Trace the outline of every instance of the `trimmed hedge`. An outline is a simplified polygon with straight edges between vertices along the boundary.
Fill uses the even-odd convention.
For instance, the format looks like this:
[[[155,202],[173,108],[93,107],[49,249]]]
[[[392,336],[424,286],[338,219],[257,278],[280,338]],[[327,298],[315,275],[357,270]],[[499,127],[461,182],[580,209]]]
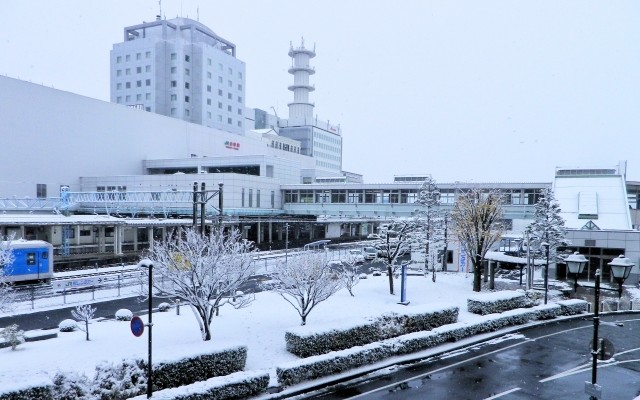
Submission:
[[[51,386],[37,386],[39,387],[34,387],[4,394],[0,394],[0,400],[53,400],[53,394],[52,396]]]
[[[368,344],[382,340],[414,332],[429,330],[444,325],[456,322],[458,317],[459,309],[454,306],[434,306],[433,305],[408,309],[406,314],[399,314],[394,312],[386,313],[381,316],[371,320],[365,320],[355,326],[353,321],[341,322],[325,327],[320,330],[316,327],[305,325],[285,332],[286,350],[300,357],[308,357]]]
[[[190,384],[200,381],[203,381],[214,377],[226,375],[243,370],[246,364],[247,352],[247,346],[240,346],[210,354],[204,354],[192,357],[180,359],[174,362],[166,362],[154,363],[153,368],[153,382],[154,390],[159,389],[172,388]],[[147,364],[146,361],[144,364],[146,369]]]
[[[201,400],[208,399],[212,400],[241,399],[260,394],[266,392],[270,378],[268,372],[254,371],[256,372],[237,372],[226,376],[222,376],[211,378],[203,382],[178,388],[167,389],[154,392],[152,398],[159,400]],[[130,400],[142,400],[146,399],[146,395],[140,395]]]
[[[538,319],[547,319],[554,315],[570,315],[581,307],[586,307],[586,301],[573,301],[570,307],[556,307],[545,305],[522,309],[516,309],[489,316],[482,321],[471,323],[463,323],[459,322],[441,326],[429,331],[416,332],[383,341],[317,356],[313,356],[302,360],[286,363],[276,367],[276,371],[278,382],[285,387],[308,380],[331,375],[373,363],[390,357],[412,353],[430,348],[446,342],[453,342],[473,335],[495,331],[510,326],[522,324]]]
[[[524,308],[531,307],[535,304],[527,297],[525,292],[521,291],[501,291],[499,292],[493,292],[477,294],[467,300],[467,310],[472,313],[482,315],[498,313],[519,308]]]

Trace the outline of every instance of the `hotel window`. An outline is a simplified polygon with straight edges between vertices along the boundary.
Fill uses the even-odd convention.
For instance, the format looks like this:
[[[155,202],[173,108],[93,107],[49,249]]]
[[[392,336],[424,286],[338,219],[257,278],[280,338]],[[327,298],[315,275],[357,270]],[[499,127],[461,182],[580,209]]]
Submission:
[[[171,94],[170,98],[172,102],[173,101],[177,101],[177,95],[175,94]]]
[[[211,72],[207,72],[207,78],[210,79],[212,78],[212,76]]]
[[[221,76],[218,77],[218,82],[221,83],[223,83],[223,80]]]
[[[185,109],[184,111],[184,115],[186,116],[190,116],[190,111],[189,109]]]
[[[220,122],[221,124],[222,120],[222,115],[217,115],[217,119],[219,123]]]
[[[37,198],[46,198],[47,196],[47,185],[45,184],[37,184],[37,189],[36,187],[37,194]]]
[[[223,70],[223,65],[220,63],[218,63],[218,70],[221,71]]]
[[[145,58],[147,58],[147,59],[151,57],[151,52],[149,51],[148,50],[145,54]]]
[[[116,59],[116,63],[121,63],[122,59],[122,58],[121,56],[117,56]]]
[[[237,126],[240,127],[242,126],[242,121],[238,120],[240,121],[237,121]]]
[[[207,92],[211,92],[211,85],[207,85]]]
[[[228,87],[232,87],[233,85],[233,83],[230,79],[228,82]]]
[[[243,76],[242,72],[239,71],[238,74],[238,78],[241,79],[243,78]]]
[[[221,96],[223,95],[223,91],[220,89],[218,89],[218,95]]]
[[[150,65],[146,65],[145,68],[145,72],[151,72],[151,67]]]
[[[125,86],[128,90],[131,86],[130,82],[126,82],[125,85]]]
[[[125,75],[130,75],[130,68],[126,68],[125,73]]]
[[[151,94],[150,93],[146,93],[145,95],[145,99],[148,100],[152,99],[151,98]]]
[[[136,56],[136,60],[141,60],[141,53],[137,53]]]
[[[142,96],[141,94],[137,94],[136,97],[136,101],[140,101],[142,100]]]
[[[239,91],[242,91],[242,84],[238,84],[237,86]]]
[[[130,102],[131,98],[130,94],[129,96],[128,94],[125,98],[125,102]]]
[[[229,105],[227,107],[228,112],[231,112],[232,111],[232,107],[233,106]]]
[[[228,119],[227,121],[230,126],[232,123],[232,118],[228,118]]]
[[[116,72],[116,76],[121,76],[122,74],[122,70],[117,70]]]
[[[118,96],[116,101],[117,103],[121,103],[122,101],[122,97],[120,96]]]
[[[136,73],[139,74],[142,72],[142,68],[143,67],[139,66],[137,67],[136,68]]]
[[[242,109],[239,108],[237,111],[238,116],[239,115],[242,115]]]
[[[190,87],[190,86],[189,82],[185,82],[185,89],[189,89]]]
[[[175,74],[177,72],[177,68],[174,66],[173,68],[172,66],[170,70],[172,74]]]
[[[238,102],[241,103],[242,103],[243,98],[241,97],[243,96],[238,96]]]
[[[171,82],[171,87],[177,87],[177,81],[173,80]]]
[[[176,60],[177,58],[177,54],[175,53],[171,53],[171,57],[170,55],[171,60]]]
[[[212,65],[212,61],[211,58],[208,58],[207,61],[207,63],[209,66]]]
[[[185,96],[184,99],[185,102],[188,103],[189,103],[189,96]]]
[[[207,105],[211,105],[212,103],[210,98],[207,98]]]
[[[152,85],[151,84],[151,80],[150,79],[146,79],[145,81],[145,85],[148,86]]]
[[[208,120],[209,119],[213,118],[212,117],[212,114],[209,110],[207,113]]]
[[[185,74],[186,76],[190,76],[190,69],[186,68],[185,69]]]
[[[143,81],[140,80],[136,81],[136,87],[142,87],[142,82]]]
[[[176,108],[171,108],[170,113],[171,116],[176,116],[177,110]]]
[[[218,102],[218,108],[221,109],[222,109],[222,102]]]
[[[228,93],[228,99],[231,100],[233,96],[232,97],[232,93]]]
[[[116,87],[118,91],[119,90],[122,89],[122,85],[121,83],[117,83]]]
[[[125,61],[128,61],[126,62],[130,61],[130,55],[126,55],[125,57]]]
[[[151,111],[151,107],[145,107],[145,111],[150,112]]]
[[[190,61],[190,56],[189,55],[185,55],[185,61],[188,62]]]

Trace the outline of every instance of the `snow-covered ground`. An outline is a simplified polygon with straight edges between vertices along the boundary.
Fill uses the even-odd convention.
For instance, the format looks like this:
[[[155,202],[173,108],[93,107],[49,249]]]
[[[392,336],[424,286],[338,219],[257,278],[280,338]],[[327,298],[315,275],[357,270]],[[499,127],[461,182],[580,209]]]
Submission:
[[[247,308],[236,310],[227,306],[222,308],[219,316],[214,318],[212,327],[213,339],[207,342],[202,341],[196,320],[188,307],[182,306],[178,316],[175,310],[153,313],[153,362],[207,352],[211,349],[237,344],[245,344],[248,349],[246,370],[271,370],[272,381],[275,385],[275,366],[299,358],[285,351],[285,331],[300,325],[300,318],[295,310],[277,294],[270,292],[257,293],[254,302]],[[129,322],[106,320],[93,322],[90,326],[90,341],[85,341],[85,332],[58,332],[58,338],[21,344],[16,351],[6,348],[0,349],[0,386],[4,391],[14,388],[23,388],[39,382],[50,383],[53,376],[57,371],[76,371],[93,378],[95,365],[101,361],[117,362],[125,358],[135,357],[147,360],[147,333],[137,338],[131,333]],[[341,321],[352,322],[389,311],[401,312],[407,308],[442,303],[459,306],[459,321],[471,321],[484,318],[467,312],[467,298],[473,296],[472,285],[473,275],[462,273],[438,273],[436,283],[431,281],[431,277],[409,276],[407,282],[407,298],[411,303],[406,306],[398,304],[399,295],[390,295],[387,276],[369,277],[360,281],[354,290],[355,297],[351,297],[345,288],[312,311],[307,320],[307,325],[321,327],[326,324]],[[400,280],[395,280],[396,293],[400,293]],[[147,322],[147,316],[142,315],[143,321]]]

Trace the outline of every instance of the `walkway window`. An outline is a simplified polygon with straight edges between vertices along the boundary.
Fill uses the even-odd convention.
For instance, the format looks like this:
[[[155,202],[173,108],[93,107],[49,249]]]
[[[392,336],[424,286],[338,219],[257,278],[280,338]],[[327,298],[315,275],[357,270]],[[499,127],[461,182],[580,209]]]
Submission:
[[[333,190],[331,194],[331,202],[334,203],[346,203],[346,190]]]

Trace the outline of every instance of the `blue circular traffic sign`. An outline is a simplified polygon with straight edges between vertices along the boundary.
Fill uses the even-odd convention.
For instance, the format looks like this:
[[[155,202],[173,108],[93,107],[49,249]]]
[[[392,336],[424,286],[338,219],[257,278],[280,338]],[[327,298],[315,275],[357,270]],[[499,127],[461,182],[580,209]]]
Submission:
[[[130,327],[132,332],[134,336],[139,337],[143,334],[144,330],[144,324],[140,317],[136,316],[134,316],[130,322]]]

